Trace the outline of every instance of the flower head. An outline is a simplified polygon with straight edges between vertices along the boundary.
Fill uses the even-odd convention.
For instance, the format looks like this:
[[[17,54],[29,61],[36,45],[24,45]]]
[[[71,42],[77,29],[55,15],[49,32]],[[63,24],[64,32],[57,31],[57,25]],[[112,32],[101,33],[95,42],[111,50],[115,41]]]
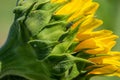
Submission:
[[[7,76],[8,75],[14,75],[11,77],[18,76],[26,78],[24,79],[33,80],[80,80],[87,77],[92,74],[97,75],[109,75],[109,76],[113,75],[120,76],[120,52],[111,51],[113,47],[116,43],[115,39],[119,37],[115,35],[114,35],[112,31],[106,30],[96,30],[101,24],[102,26],[103,21],[98,19],[95,17],[95,13],[97,9],[99,6],[99,4],[90,0],[18,0],[18,2],[17,6],[14,11],[15,15],[15,20],[12,26],[11,25],[10,33],[8,39],[6,43],[0,50],[0,62],[2,63],[0,74],[0,79]],[[4,78],[7,79],[9,78]]]
[[[102,74],[111,75],[115,75],[120,76],[118,75],[120,70],[119,71],[120,63],[120,57],[119,57],[115,55],[120,55],[120,54],[118,51],[117,53],[110,50],[115,46],[116,42],[115,39],[119,38],[118,37],[117,35],[114,35],[112,31],[106,30],[94,30],[98,27],[103,23],[102,20],[100,20],[95,17],[95,13],[99,5],[98,3],[94,2],[91,0],[70,0],[70,2],[69,2],[61,8],[54,14],[59,15],[67,15],[72,13],[72,14],[67,21],[69,22],[75,20],[77,18],[79,18],[79,20],[72,25],[71,29],[73,30],[79,25],[80,25],[79,29],[75,38],[74,41],[78,43],[79,44],[75,46],[74,52],[84,52],[84,54],[90,54],[91,56],[86,58],[81,56],[79,56],[79,57],[90,60],[90,61],[95,63],[95,65],[89,66],[87,66],[86,70],[89,69],[87,70],[91,69],[90,73],[88,70],[88,74]],[[98,67],[96,68],[92,68],[96,66]],[[56,1],[54,0],[53,0],[54,3]],[[61,0],[55,0],[58,1],[58,2]],[[79,53],[80,55],[83,53]],[[60,2],[64,2],[64,0],[63,1]],[[97,56],[99,57],[94,57]]]

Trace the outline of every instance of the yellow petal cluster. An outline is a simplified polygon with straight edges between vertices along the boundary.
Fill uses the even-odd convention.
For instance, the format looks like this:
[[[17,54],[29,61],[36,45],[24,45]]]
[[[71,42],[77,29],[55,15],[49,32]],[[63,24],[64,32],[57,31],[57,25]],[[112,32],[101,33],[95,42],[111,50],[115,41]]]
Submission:
[[[77,35],[75,39],[75,41],[79,42],[79,43],[74,50],[74,52],[77,52],[82,51],[86,54],[97,55],[103,54],[106,56],[100,56],[94,57],[87,59],[95,63],[95,65],[89,66],[87,68],[97,66],[97,68],[95,68],[87,74],[100,74],[115,75],[120,76],[120,52],[115,52],[111,51],[111,50],[116,43],[115,39],[119,38],[118,37],[118,36],[113,34],[112,31],[106,30],[98,30],[100,31],[94,30],[98,27],[103,23],[102,20],[100,20],[95,17],[95,13],[99,5],[98,3],[94,2],[91,0],[69,0],[70,1],[66,4],[55,13],[57,15],[68,15],[72,13],[72,14],[68,20],[69,21],[67,22],[72,21],[77,18],[81,17],[77,22],[73,24],[72,29],[73,29],[80,24],[81,24]],[[67,0],[51,0],[51,2],[55,2],[60,3],[67,1]]]
[[[68,3],[61,8],[56,12],[56,15],[67,15],[73,13],[73,15],[67,20],[70,21],[71,21],[78,17],[83,16],[89,15],[93,15],[97,9],[99,5],[98,3],[94,2],[92,2],[92,0],[51,0],[52,3],[55,3],[53,2],[58,3],[67,2],[68,1]]]
[[[97,64],[95,65],[98,66],[102,65],[102,67],[98,68],[95,69],[90,72],[89,74],[104,74],[109,76],[113,75],[111,76],[119,76],[120,78],[120,52],[116,52],[113,51],[109,52],[107,56],[103,56],[99,57],[89,58],[89,60]]]
[[[104,33],[107,32],[103,30],[103,31],[97,31],[90,34],[87,34],[87,37],[86,35],[85,37],[86,34],[82,33],[82,34],[77,34],[80,35],[83,37],[83,34],[84,35],[84,38],[83,39],[85,39],[85,40],[83,40],[79,43],[75,50],[76,51],[84,50],[84,52],[91,54],[101,54],[108,53],[115,44],[117,42],[113,41],[119,36],[117,36],[109,33],[112,33],[108,31],[108,33]],[[99,33],[100,32],[101,34],[102,35],[98,35],[97,32]],[[81,40],[81,37],[80,38]],[[88,38],[86,39],[85,38]]]

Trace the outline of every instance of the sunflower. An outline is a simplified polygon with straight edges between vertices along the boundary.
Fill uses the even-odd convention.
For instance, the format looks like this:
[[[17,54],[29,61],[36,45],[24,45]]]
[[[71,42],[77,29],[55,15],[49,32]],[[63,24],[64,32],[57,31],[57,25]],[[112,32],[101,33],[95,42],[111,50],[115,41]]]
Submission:
[[[71,28],[72,30],[80,24],[80,26],[75,39],[74,40],[79,44],[75,46],[74,52],[78,53],[79,52],[84,52],[84,54],[90,54],[90,55],[89,59],[88,56],[87,59],[94,63],[96,64],[94,65],[85,67],[87,68],[85,69],[91,68],[90,72],[87,73],[90,74],[97,74],[110,75],[114,76],[115,75],[119,76],[120,66],[120,57],[117,55],[120,55],[120,52],[111,51],[111,49],[115,46],[116,42],[115,39],[119,38],[118,37],[117,35],[113,34],[113,32],[109,30],[94,30],[97,28],[103,23],[102,20],[98,19],[95,17],[95,13],[97,9],[99,6],[99,4],[90,0],[70,0],[70,1],[59,9],[55,14],[58,15],[65,15],[72,14],[67,21],[71,21],[71,22],[77,18],[79,18],[79,20],[73,24]],[[61,3],[66,1],[64,0],[50,0],[54,3],[54,2]],[[85,57],[79,56],[79,57],[86,59]],[[98,68],[92,68],[96,66]],[[80,53],[78,54],[83,54],[81,53]]]
[[[14,9],[15,17],[13,25],[11,27],[9,35],[5,45],[1,48],[0,49],[0,63],[1,68],[0,77],[1,80],[5,79],[14,80],[19,80],[17,79],[24,80],[79,80],[84,80],[89,78],[95,75],[120,76],[120,52],[116,51],[112,51],[112,48],[115,46],[116,42],[115,40],[119,37],[116,35],[112,33],[114,32],[107,30],[96,30],[99,26],[103,24],[102,20],[96,18],[96,14],[95,13],[99,6],[100,5],[96,2],[91,1],[93,0],[18,0],[17,7]]]

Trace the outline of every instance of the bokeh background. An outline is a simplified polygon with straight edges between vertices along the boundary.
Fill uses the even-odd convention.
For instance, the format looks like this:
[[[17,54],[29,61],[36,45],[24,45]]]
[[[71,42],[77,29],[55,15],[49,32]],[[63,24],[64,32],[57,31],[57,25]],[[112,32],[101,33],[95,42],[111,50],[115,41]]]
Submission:
[[[12,12],[15,6],[16,0],[0,0],[0,46],[2,46],[5,41],[8,34],[9,29],[13,21],[14,14],[12,13],[14,12]]]
[[[111,30],[116,34],[120,36],[120,0],[93,0],[99,2],[100,4],[100,6],[97,12],[96,11],[96,16],[104,21],[104,24],[99,28],[102,29],[107,29]],[[14,16],[13,12],[12,12],[15,6],[17,0],[0,0],[0,48],[3,45],[7,37],[9,30],[10,27],[13,21],[14,17]],[[120,80],[120,78],[116,77],[109,77],[101,76],[97,76],[95,77],[94,77],[90,80],[97,80],[95,79],[100,80]],[[120,37],[118,40],[117,38],[117,43],[115,47],[112,49],[115,50],[120,51]]]

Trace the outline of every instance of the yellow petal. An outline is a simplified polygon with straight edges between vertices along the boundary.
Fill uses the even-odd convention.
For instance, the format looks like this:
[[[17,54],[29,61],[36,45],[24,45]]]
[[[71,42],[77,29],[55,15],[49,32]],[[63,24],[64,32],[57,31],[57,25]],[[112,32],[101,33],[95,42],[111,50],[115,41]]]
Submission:
[[[107,54],[114,56],[114,55],[119,56],[120,56],[120,52],[116,51],[111,51]]]
[[[101,31],[89,32],[82,32],[84,33],[79,32],[76,37],[80,40],[78,41],[80,41],[94,37],[105,36],[105,35],[108,36],[112,34],[112,31],[106,30],[99,30]]]
[[[85,8],[83,12],[84,12],[84,15],[94,14],[99,6],[99,4],[95,2],[92,2],[90,6],[89,4],[89,6]]]
[[[110,65],[106,66],[105,66],[101,68],[94,69],[93,71],[89,72],[89,74],[103,74],[101,75],[107,74],[111,74],[115,73],[118,69],[118,67]]]
[[[117,70],[113,73],[111,74],[106,75],[108,76],[116,76],[120,77],[120,69]]]
[[[112,42],[108,42],[108,44],[103,43],[99,44],[101,43],[98,44],[101,45],[99,48],[91,49],[86,50],[85,52],[89,54],[107,54],[115,44],[117,42],[113,41],[110,41]]]
[[[85,53],[92,54],[96,54],[94,55],[99,54],[107,53],[109,51],[107,50],[102,47],[94,49],[84,51]]]
[[[97,44],[96,45],[96,40],[92,38],[81,42],[80,41],[80,45],[79,43],[75,50],[76,51],[78,51],[84,49],[90,49],[94,48],[92,49],[99,47],[101,45]]]
[[[79,10],[80,9],[82,9],[83,5],[86,4],[90,3],[92,1],[90,0],[72,0],[64,6],[59,10],[55,13],[58,14],[63,14],[61,15],[65,14],[69,14]]]
[[[98,65],[102,65],[103,63],[103,59],[106,57],[104,56],[102,57],[97,57],[87,59],[94,63]]]
[[[53,2],[58,3],[65,2],[67,0],[51,0],[52,4]]]
[[[85,32],[90,32],[95,29],[103,23],[102,20],[97,19],[93,17],[89,18],[81,24],[79,31],[80,33]]]

